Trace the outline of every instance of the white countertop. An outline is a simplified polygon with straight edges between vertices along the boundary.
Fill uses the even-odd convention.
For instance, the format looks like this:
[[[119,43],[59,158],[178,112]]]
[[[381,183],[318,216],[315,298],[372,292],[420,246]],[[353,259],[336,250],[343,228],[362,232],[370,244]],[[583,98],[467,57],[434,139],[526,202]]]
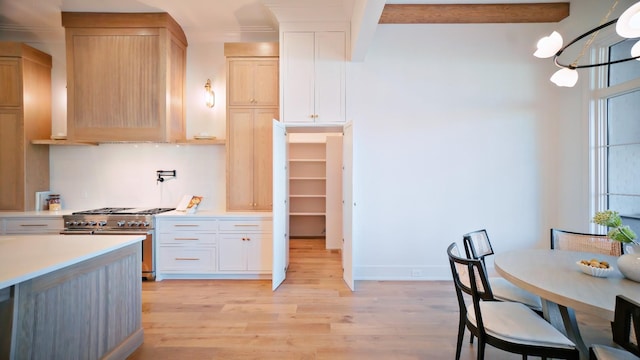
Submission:
[[[8,287],[86,260],[135,243],[144,240],[144,235],[102,235],[98,236],[86,235],[47,235],[36,234],[32,235],[0,236],[0,289]]]
[[[157,217],[168,218],[203,217],[212,217],[219,218],[223,217],[236,218],[272,218],[273,215],[272,212],[231,212],[208,210],[199,210],[194,214],[188,214],[184,212],[174,211],[166,212],[155,215]]]
[[[52,211],[44,210],[42,211],[19,211],[21,212],[7,211],[9,212],[0,211],[0,218],[25,217],[37,217],[35,218],[44,217],[51,217],[55,218],[71,214],[74,210],[68,210]]]

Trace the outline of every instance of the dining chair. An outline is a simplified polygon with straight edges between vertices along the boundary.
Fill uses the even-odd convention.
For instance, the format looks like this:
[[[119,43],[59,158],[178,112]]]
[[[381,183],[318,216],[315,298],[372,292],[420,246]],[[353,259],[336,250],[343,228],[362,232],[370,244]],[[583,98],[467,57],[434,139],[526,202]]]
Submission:
[[[589,356],[590,360],[604,360],[619,359],[623,360],[632,359],[640,359],[640,349],[638,345],[640,342],[640,303],[619,294],[616,298],[614,320],[611,324],[612,328],[613,342],[622,348],[599,344],[592,345],[589,350]]]
[[[513,301],[522,303],[534,310],[539,314],[542,314],[542,303],[540,297],[518,287],[502,277],[491,277],[489,280],[495,298],[504,301]],[[467,257],[470,258],[481,260],[486,271],[485,257],[494,254],[492,246],[487,233],[486,229],[482,229],[463,234],[463,241]]]
[[[606,236],[608,235],[583,233],[569,231],[553,228],[551,228],[550,233],[550,249],[578,251],[602,254],[616,256],[622,255],[622,243],[610,239]]]
[[[532,310],[523,304],[516,302],[497,301],[494,297],[481,259],[462,258],[455,242],[448,246],[447,251],[459,306],[460,316],[456,352],[456,360],[460,359],[463,334],[465,326],[478,338],[477,355],[477,360],[483,360],[487,344],[508,352],[521,354],[525,360],[529,355],[549,358],[566,359],[579,359],[579,352],[574,344],[559,331]],[[471,297],[471,303],[467,305],[464,297]]]

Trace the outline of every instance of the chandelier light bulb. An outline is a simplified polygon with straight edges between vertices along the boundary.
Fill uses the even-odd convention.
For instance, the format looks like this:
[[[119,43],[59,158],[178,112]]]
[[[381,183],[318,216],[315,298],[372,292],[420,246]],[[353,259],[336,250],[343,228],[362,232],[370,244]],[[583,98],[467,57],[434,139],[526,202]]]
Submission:
[[[557,32],[553,31],[550,35],[542,38],[538,41],[537,46],[537,50],[533,55],[539,58],[548,58],[553,56],[562,48],[563,44],[563,39],[561,35]]]
[[[562,68],[553,74],[550,79],[555,85],[562,87],[574,87],[578,80],[578,74],[577,70],[573,69],[566,68]]]
[[[619,18],[616,24],[616,31],[621,37],[628,38],[635,38],[640,37],[640,1],[627,9]]]

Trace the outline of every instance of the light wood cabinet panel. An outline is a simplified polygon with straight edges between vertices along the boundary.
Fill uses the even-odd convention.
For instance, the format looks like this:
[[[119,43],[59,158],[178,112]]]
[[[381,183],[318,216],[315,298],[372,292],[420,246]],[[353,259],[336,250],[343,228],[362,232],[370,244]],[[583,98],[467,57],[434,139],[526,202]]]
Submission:
[[[185,140],[184,93],[186,66],[186,37],[177,23],[167,13],[145,14],[111,14],[62,12],[62,23],[66,30],[68,110],[67,138],[71,141],[153,141],[164,142]]]
[[[228,62],[229,90],[229,106],[258,106],[262,107],[269,106],[278,106],[278,60],[270,59],[229,59]]]
[[[279,87],[279,59],[273,55],[278,44],[264,43],[226,43],[225,54],[234,54],[227,59],[227,211],[271,211],[272,205],[273,162],[272,157],[272,133],[273,119],[278,119]],[[272,49],[263,56],[256,56],[262,53],[262,49]]]
[[[232,109],[228,110],[229,118],[228,122],[227,151],[228,162],[227,181],[228,187],[227,206],[228,210],[258,210],[269,211],[272,207],[272,120],[277,117],[277,109],[273,108],[261,109]]]
[[[15,211],[35,210],[35,192],[49,190],[49,147],[30,144],[31,140],[51,137],[51,56],[24,44],[12,42],[0,42],[0,105],[0,210]]]
[[[0,106],[7,107],[20,107],[22,99],[20,95],[22,91],[20,63],[17,59],[0,59],[0,79],[3,79],[0,83]]]
[[[283,91],[282,109],[283,113],[282,121],[288,123],[344,123],[346,118],[345,106],[346,100],[345,86],[346,68],[346,42],[345,31],[327,31],[325,32],[284,32],[283,37],[283,57],[282,61]]]
[[[15,353],[19,359],[124,359],[129,355],[143,342],[142,317],[141,313],[142,301],[140,273],[141,263],[141,246],[137,243],[20,283],[15,286]]]

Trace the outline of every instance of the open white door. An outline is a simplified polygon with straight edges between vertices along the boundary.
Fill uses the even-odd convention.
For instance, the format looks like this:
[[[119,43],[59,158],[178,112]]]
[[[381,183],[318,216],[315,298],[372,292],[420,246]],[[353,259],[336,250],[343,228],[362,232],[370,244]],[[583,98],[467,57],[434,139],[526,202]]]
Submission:
[[[355,288],[353,274],[353,214],[355,203],[353,196],[353,124],[349,123],[343,127],[343,174],[342,178],[343,184],[343,233],[342,256],[343,278],[348,287],[353,291]]]
[[[273,220],[273,248],[272,289],[274,290],[286,279],[286,269],[288,261],[287,222],[288,213],[287,206],[288,191],[287,160],[287,137],[284,124],[274,119],[273,124],[273,208],[272,212]]]

